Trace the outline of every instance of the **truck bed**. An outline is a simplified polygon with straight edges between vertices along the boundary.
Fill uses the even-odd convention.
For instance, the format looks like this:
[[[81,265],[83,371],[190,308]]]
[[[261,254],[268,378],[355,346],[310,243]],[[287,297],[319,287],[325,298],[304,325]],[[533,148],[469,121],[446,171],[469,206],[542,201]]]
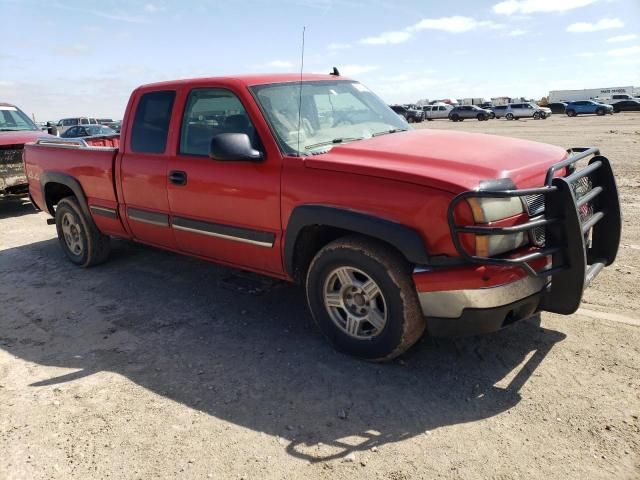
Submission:
[[[117,208],[117,200],[114,179],[114,167],[119,145],[119,136],[105,136],[82,139],[40,139],[35,143],[25,144],[24,155],[25,167],[27,175],[32,182],[30,190],[31,195],[37,206],[43,210],[47,209],[40,184],[40,178],[43,172],[52,173],[58,172],[73,177],[79,181],[87,194],[87,201],[91,204],[96,203],[111,207]]]

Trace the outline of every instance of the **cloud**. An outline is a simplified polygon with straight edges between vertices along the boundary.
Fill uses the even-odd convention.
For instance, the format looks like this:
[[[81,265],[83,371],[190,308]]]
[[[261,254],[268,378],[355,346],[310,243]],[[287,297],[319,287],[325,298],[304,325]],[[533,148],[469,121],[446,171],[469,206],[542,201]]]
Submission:
[[[385,32],[377,36],[368,37],[361,39],[358,43],[366,45],[384,45],[404,43],[413,37],[415,33],[424,30],[437,30],[452,33],[462,33],[467,32],[481,28],[501,29],[505,26],[491,21],[480,21],[470,17],[460,16],[450,16],[452,17],[430,18],[426,18],[402,30]]]
[[[278,68],[291,68],[294,66],[293,62],[284,60],[274,60],[265,64],[269,67]]]
[[[610,50],[607,52],[609,56],[619,57],[623,56],[636,55],[640,54],[640,44],[635,46],[629,47]]]
[[[83,44],[74,44],[72,45],[66,45],[53,48],[52,51],[55,55],[60,56],[81,56],[89,54],[91,50],[87,45]]]
[[[608,29],[621,28],[625,25],[620,19],[616,18],[604,18],[594,23],[582,22],[573,23],[569,25],[566,30],[572,33],[586,33],[604,30]]]
[[[529,32],[526,30],[520,29],[516,29],[511,31],[506,35],[511,36],[521,36],[526,34]]]
[[[485,27],[495,29],[501,29],[503,26],[490,21],[479,21],[471,17],[457,16],[453,16],[449,17],[444,17],[433,19],[424,19],[407,29],[409,31],[417,31],[429,29],[435,30],[439,30],[451,33],[462,33]]]
[[[352,48],[352,45],[348,43],[330,43],[327,48],[333,50],[339,50],[348,49]]]
[[[369,37],[360,40],[359,43],[367,45],[378,45],[397,44],[405,42],[411,38],[411,33],[404,31],[395,31],[393,32],[385,32],[377,36]]]
[[[164,10],[164,8],[155,4],[151,3],[148,3],[144,5],[144,10],[149,13],[156,13],[160,11]]]
[[[563,12],[591,5],[598,0],[505,0],[492,6],[494,13],[505,15],[541,13]]]
[[[639,37],[638,36],[637,34],[625,34],[627,35],[622,35],[611,37],[606,40],[606,42],[611,43],[619,43],[634,40]]]
[[[362,74],[371,72],[379,69],[380,67],[376,65],[362,65],[353,64],[349,65],[344,65],[339,67],[340,73],[347,76],[354,76]]]

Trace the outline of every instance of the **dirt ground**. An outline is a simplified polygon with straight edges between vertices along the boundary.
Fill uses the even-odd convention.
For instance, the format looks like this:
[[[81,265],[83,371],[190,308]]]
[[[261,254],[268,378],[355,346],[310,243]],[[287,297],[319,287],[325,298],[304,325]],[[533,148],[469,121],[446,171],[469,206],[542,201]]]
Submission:
[[[424,339],[405,356],[388,365],[369,364],[335,353],[313,325],[299,288],[127,242],[115,241],[110,263],[89,270],[77,269],[64,258],[55,238],[55,230],[23,200],[0,201],[0,479],[196,478],[235,479],[529,479],[533,478],[618,479],[640,478],[640,143],[640,114],[618,114],[607,118],[555,116],[545,121],[427,122],[417,127],[457,129],[534,139],[566,147],[596,145],[611,159],[617,173],[624,216],[623,239],[617,263],[600,275],[586,294],[581,311],[568,317],[545,314],[492,335],[454,340]]]

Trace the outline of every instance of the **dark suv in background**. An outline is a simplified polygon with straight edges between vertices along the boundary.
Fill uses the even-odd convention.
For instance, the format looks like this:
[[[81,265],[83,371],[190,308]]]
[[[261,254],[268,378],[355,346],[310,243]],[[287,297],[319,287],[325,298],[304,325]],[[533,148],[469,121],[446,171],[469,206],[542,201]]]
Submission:
[[[408,123],[421,123],[424,119],[424,111],[411,108],[401,105],[389,105],[390,108],[395,112],[405,118]]]

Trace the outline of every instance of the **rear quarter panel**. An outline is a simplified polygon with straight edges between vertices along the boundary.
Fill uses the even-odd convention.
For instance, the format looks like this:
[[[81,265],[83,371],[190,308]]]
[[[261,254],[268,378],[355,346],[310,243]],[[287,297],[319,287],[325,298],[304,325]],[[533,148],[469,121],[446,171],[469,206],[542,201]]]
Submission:
[[[112,147],[88,148],[72,148],[61,146],[26,144],[24,158],[26,172],[29,182],[29,192],[33,200],[40,209],[51,212],[46,204],[42,180],[43,173],[60,173],[70,176],[79,182],[87,201],[88,205],[105,207],[117,210],[118,203],[114,186],[114,179],[113,172],[114,160],[118,150]],[[100,230],[106,233],[121,236],[126,235],[119,220],[92,214],[94,221]]]

